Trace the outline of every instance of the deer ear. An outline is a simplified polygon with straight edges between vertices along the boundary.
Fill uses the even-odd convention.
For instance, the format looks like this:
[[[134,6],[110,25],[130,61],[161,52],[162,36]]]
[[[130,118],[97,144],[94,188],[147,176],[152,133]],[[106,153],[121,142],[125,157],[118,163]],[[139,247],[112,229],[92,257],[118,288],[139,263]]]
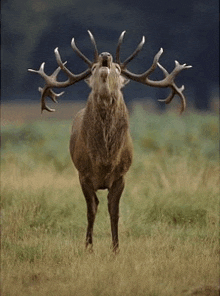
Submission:
[[[85,79],[84,80],[90,88],[91,86],[91,84],[90,77]]]
[[[121,75],[120,78],[121,76],[121,82],[122,88],[126,86],[130,81],[130,79],[128,79]]]

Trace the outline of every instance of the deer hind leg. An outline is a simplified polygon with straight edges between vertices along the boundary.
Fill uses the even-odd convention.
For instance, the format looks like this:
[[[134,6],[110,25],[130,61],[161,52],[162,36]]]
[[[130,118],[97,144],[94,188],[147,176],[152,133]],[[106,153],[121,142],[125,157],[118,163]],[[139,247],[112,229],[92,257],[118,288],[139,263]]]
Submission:
[[[119,204],[120,198],[122,194],[124,187],[124,179],[125,178],[121,177],[116,181],[114,182],[109,190],[108,197],[108,210],[110,215],[111,227],[112,236],[113,250],[114,251],[116,252],[119,246],[118,235],[118,230],[119,210]]]
[[[93,229],[95,218],[96,215],[99,202],[98,198],[97,197],[92,184],[90,180],[83,178],[80,175],[80,182],[82,190],[86,200],[87,206],[87,216],[88,224],[86,236],[86,249],[89,245],[90,246],[92,250],[93,239]]]

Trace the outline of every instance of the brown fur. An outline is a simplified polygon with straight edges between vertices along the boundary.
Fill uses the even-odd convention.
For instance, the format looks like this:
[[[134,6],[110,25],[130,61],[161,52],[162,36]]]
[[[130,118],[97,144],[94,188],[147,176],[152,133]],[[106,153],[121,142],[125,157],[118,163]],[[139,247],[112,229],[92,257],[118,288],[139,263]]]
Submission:
[[[92,75],[87,82],[92,89],[85,108],[80,111],[77,115],[72,130],[70,142],[70,151],[73,162],[79,173],[79,177],[83,192],[87,201],[88,215],[88,225],[86,245],[92,244],[92,233],[93,225],[98,204],[98,200],[95,192],[100,189],[108,189],[108,205],[111,221],[113,245],[114,249],[118,247],[118,214],[119,200],[124,187],[124,176],[131,164],[133,151],[131,138],[129,130],[129,118],[127,109],[125,105],[121,89],[128,81],[120,75],[120,69],[116,64],[112,62],[112,57],[108,55],[108,67],[102,67],[102,58],[100,54],[99,62],[94,65]]]

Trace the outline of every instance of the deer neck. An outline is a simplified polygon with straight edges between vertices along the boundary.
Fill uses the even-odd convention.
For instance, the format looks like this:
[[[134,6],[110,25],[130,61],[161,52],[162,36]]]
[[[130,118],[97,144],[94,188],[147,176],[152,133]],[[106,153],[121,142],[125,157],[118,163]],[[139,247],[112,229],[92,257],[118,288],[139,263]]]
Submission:
[[[117,116],[118,111],[123,109],[124,102],[123,97],[121,91],[117,92],[110,92],[108,87],[103,86],[103,89],[101,90],[97,93],[91,93],[90,97],[91,99],[92,107],[94,114],[100,115],[102,119],[107,118],[105,117],[109,115],[112,116]]]
[[[113,107],[113,104],[115,107],[122,102],[120,101],[123,100],[123,97],[121,92],[120,89],[116,89],[111,87],[112,86],[107,83],[102,83],[97,89],[93,89],[90,95],[91,98],[93,98],[93,101],[94,107],[99,107],[108,109]]]

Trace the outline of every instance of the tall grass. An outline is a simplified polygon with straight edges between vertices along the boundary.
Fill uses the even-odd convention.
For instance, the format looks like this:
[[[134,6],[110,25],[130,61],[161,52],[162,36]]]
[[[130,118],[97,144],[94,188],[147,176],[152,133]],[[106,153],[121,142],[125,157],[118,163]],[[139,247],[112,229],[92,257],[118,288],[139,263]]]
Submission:
[[[107,209],[106,191],[98,192],[100,203],[94,230],[94,251],[91,255],[84,247],[86,224],[86,204],[79,185],[77,173],[71,162],[68,151],[69,132],[71,123],[63,121],[34,122],[21,125],[7,125],[2,128],[2,186],[1,190],[2,222],[2,295],[166,295],[183,295],[209,291],[218,296],[219,254],[218,235],[219,203],[217,138],[218,134],[217,116],[192,113],[182,117],[170,113],[163,115],[149,115],[137,106],[131,117],[131,128],[135,151],[134,163],[126,178],[126,186],[120,204],[120,253],[115,257],[111,251],[110,225]]]

